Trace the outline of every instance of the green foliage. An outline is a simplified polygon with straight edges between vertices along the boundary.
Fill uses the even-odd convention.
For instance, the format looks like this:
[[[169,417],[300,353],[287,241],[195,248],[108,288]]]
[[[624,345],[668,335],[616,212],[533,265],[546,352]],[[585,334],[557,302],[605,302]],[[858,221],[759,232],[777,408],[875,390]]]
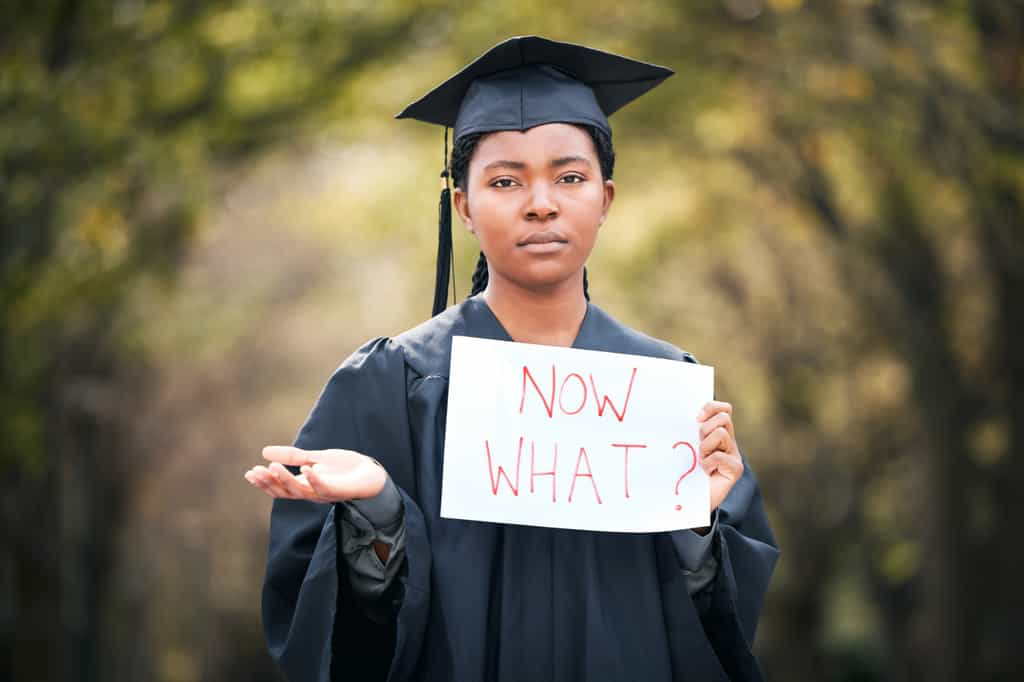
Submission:
[[[2,378],[14,397],[0,424],[4,441],[18,443],[4,458],[7,466],[45,459],[39,425],[57,356],[70,338],[99,334],[94,322],[114,318],[132,289],[147,278],[170,283],[208,205],[219,194],[224,172],[253,153],[292,136],[304,123],[329,110],[347,77],[365,63],[386,56],[417,17],[416,10],[391,11],[382,3],[370,14],[364,7],[311,3],[217,2],[202,3],[142,2],[95,2],[23,3],[5,30],[0,67],[0,144],[3,154],[0,220],[5,238],[0,260],[0,300],[5,311],[2,333]]]

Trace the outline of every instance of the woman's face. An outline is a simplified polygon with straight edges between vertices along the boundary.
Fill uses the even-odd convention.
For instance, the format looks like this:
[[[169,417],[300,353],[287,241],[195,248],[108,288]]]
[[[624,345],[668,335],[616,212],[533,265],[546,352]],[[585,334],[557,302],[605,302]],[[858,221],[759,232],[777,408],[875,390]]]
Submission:
[[[535,127],[525,131],[504,131],[488,134],[478,142],[469,164],[465,190],[455,188],[454,202],[464,224],[477,238],[488,261],[490,280],[500,279],[526,289],[539,291],[556,287],[581,276],[583,266],[593,248],[598,231],[614,197],[614,182],[603,180],[594,143],[586,131],[574,125],[554,123]]]

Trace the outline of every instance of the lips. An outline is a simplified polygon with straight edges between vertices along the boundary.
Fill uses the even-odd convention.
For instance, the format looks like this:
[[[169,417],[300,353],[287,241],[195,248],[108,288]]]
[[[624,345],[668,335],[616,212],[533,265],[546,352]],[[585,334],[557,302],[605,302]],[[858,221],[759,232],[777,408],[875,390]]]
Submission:
[[[546,231],[535,232],[530,234],[518,243],[519,246],[554,244],[567,244],[568,240],[560,232],[553,230],[544,230]]]

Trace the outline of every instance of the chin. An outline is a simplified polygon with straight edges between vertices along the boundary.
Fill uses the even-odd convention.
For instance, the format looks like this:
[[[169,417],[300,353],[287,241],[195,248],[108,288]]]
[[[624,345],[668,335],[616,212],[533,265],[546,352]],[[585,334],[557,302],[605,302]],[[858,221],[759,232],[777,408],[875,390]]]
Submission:
[[[558,272],[540,272],[525,273],[520,277],[510,279],[519,286],[530,291],[540,292],[551,291],[563,286],[577,278],[582,278],[581,268],[580,269],[562,270]]]

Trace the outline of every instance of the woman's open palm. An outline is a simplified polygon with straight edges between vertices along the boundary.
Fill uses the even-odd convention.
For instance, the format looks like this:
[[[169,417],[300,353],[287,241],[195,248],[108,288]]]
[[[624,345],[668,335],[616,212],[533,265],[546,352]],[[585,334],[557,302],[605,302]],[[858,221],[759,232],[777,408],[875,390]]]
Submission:
[[[338,449],[318,450],[305,450],[291,446],[268,446],[263,449],[263,457],[271,462],[266,466],[256,466],[246,472],[245,477],[249,483],[263,490],[272,497],[286,499],[300,499],[323,503],[330,503],[372,497],[381,492],[387,480],[387,472],[372,458],[354,451]],[[293,474],[286,466],[299,467],[299,474]]]

